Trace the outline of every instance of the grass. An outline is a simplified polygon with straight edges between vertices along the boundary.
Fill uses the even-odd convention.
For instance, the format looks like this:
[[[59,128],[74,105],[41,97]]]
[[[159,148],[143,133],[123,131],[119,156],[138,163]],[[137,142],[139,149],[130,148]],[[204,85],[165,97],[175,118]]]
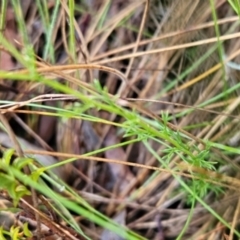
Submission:
[[[16,228],[1,231],[15,239],[32,234],[40,236],[39,224],[43,224],[55,234],[64,235],[69,239],[108,239],[113,233],[125,239],[166,239],[209,239],[240,238],[238,226],[239,205],[237,200],[239,187],[238,172],[238,162],[239,148],[229,145],[229,139],[237,134],[230,130],[238,127],[239,84],[236,77],[237,71],[232,68],[239,54],[237,42],[239,22],[226,22],[220,26],[218,17],[224,7],[212,0],[201,5],[187,1],[165,6],[152,2],[136,1],[119,5],[110,1],[103,1],[99,6],[86,2],[83,7],[72,1],[41,1],[31,2],[25,15],[18,0],[12,0],[12,5],[20,41],[11,41],[6,38],[4,31],[0,32],[0,49],[15,58],[18,65],[14,70],[1,69],[0,76],[4,83],[21,91],[7,97],[1,92],[1,119],[7,119],[9,123],[2,121],[1,127],[13,140],[15,134],[39,143],[39,138],[51,149],[26,149],[21,146],[25,157],[19,155],[19,151],[3,150],[0,179],[2,192],[11,197],[15,206],[28,212],[36,221],[36,231],[27,231],[28,227],[22,232]],[[73,166],[77,168],[73,183],[67,182],[44,171],[61,166]],[[40,166],[33,161],[34,154],[48,155],[62,160],[47,166]],[[0,26],[3,30],[7,26],[8,1],[4,0],[1,6]],[[233,1],[222,1],[232,17],[238,16],[238,4]],[[34,31],[30,31],[38,20],[42,25],[38,29],[40,37],[33,46]],[[52,122],[48,119],[54,119],[55,125],[46,136],[40,128]],[[161,21],[154,11],[159,8],[165,11]],[[30,195],[36,204],[32,206],[22,195]],[[173,20],[176,8],[181,19]],[[20,116],[23,121],[17,123],[14,116]],[[84,129],[84,123],[90,123],[90,129]],[[31,16],[29,8],[37,9]],[[39,177],[51,183],[51,187]],[[228,80],[223,81],[223,72]],[[11,148],[17,149],[16,142]],[[177,4],[183,4],[180,10]],[[97,143],[91,145],[95,138]],[[30,172],[25,174],[28,167]],[[72,175],[72,171],[65,174]]]

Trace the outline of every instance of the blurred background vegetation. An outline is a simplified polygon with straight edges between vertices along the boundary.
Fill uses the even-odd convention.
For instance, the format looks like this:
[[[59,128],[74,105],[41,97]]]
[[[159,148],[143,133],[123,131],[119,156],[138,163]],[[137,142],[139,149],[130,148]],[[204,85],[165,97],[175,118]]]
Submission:
[[[239,216],[240,204],[239,195],[240,127],[239,118],[240,89],[239,73],[240,35],[239,28],[240,5],[238,0],[163,0],[110,0],[84,0],[80,1],[62,0],[2,0],[0,19],[0,141],[1,148],[0,179],[0,233],[2,239],[107,239],[153,239],[160,240],[183,239],[240,239]]]

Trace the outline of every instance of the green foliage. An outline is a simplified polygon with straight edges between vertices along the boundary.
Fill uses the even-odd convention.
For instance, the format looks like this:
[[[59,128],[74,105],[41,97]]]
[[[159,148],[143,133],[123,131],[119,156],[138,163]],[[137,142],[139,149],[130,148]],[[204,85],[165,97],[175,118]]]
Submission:
[[[237,14],[239,17],[240,15],[240,5],[239,0],[228,0],[229,3],[234,10]]]
[[[27,239],[33,236],[32,235],[32,234],[28,227],[28,223],[25,223],[24,222],[22,230],[20,227],[16,227],[12,226],[9,231],[3,230],[1,226],[0,229],[0,239],[2,240],[6,240],[5,236],[7,236],[11,238],[11,240],[22,240]]]
[[[6,240],[6,238],[7,236],[11,238],[11,240],[21,240],[28,239],[32,237],[32,234],[28,227],[28,223],[24,223],[23,226],[23,228],[17,227],[12,226],[9,231],[4,230],[1,226],[0,229],[0,239],[2,240]]]
[[[18,202],[21,198],[22,197],[26,195],[30,195],[30,191],[23,185],[17,181],[11,171],[9,171],[10,169],[11,160],[13,156],[14,150],[10,149],[9,149],[4,152],[3,157],[0,161],[0,171],[1,169],[0,176],[0,189],[3,190],[7,191],[9,195],[13,200],[14,206],[17,206]],[[32,159],[31,159],[18,158],[13,161],[13,167],[21,171],[24,167],[31,163],[32,163]]]
[[[32,234],[28,227],[28,223],[24,223],[23,228],[23,232],[26,237],[31,237],[32,235]]]
[[[4,231],[2,227],[0,227],[0,239],[2,240],[6,240],[6,238],[4,236]]]
[[[98,80],[94,80],[92,87],[94,91],[87,90],[90,96],[80,91],[76,91],[59,82],[48,79],[36,72],[36,61],[33,48],[28,41],[26,27],[19,6],[19,0],[14,0],[13,3],[20,32],[23,37],[24,45],[21,53],[6,40],[0,31],[0,44],[25,67],[29,70],[31,74],[24,74],[20,75],[13,72],[0,71],[0,78],[18,81],[27,80],[37,82],[53,88],[54,90],[70,94],[77,98],[79,102],[65,106],[51,107],[32,102],[26,105],[34,109],[40,108],[47,111],[49,115],[60,117],[63,122],[71,118],[81,119],[105,124],[105,120],[90,115],[88,110],[94,109],[105,111],[123,118],[123,122],[110,124],[117,126],[126,138],[131,136],[131,140],[110,147],[99,149],[85,155],[89,156],[116,147],[128,145],[134,142],[141,141],[148,150],[159,162],[159,166],[169,170],[182,187],[181,191],[185,193],[187,203],[191,204],[191,213],[182,232],[179,236],[179,240],[189,224],[194,206],[197,201],[214,216],[220,220],[224,225],[230,228],[229,224],[204,202],[204,197],[211,191],[218,193],[223,190],[206,180],[207,176],[190,172],[194,178],[188,180],[179,176],[175,167],[176,173],[168,166],[176,156],[191,166],[203,168],[207,170],[216,171],[216,163],[211,160],[211,147],[223,150],[229,153],[240,153],[240,150],[216,143],[205,141],[206,147],[201,151],[196,143],[192,144],[190,138],[179,131],[175,131],[168,127],[168,122],[174,118],[167,113],[162,114],[162,122],[144,117],[135,109],[128,109],[121,106],[116,101],[118,96],[111,97],[108,93],[108,89],[102,86]],[[86,239],[90,239],[83,232],[74,220],[69,211],[73,212],[97,224],[114,232],[125,239],[145,239],[128,229],[119,225],[99,212],[64,184],[48,177],[50,181],[55,186],[60,185],[75,201],[70,201],[38,181],[43,174],[46,168],[38,168],[33,165],[33,160],[28,158],[14,158],[12,149],[7,149],[0,161],[0,190],[6,190],[16,206],[20,198],[30,194],[29,187],[34,188],[41,193],[52,199],[55,204],[53,207],[60,217],[66,221],[72,228]],[[36,0],[37,5],[43,25],[46,42],[43,54],[44,61],[50,59],[50,63],[55,63],[53,32],[60,6],[60,0],[56,1],[50,17],[47,6],[48,1]],[[190,73],[202,64],[214,51],[219,50],[219,59],[223,55],[221,43],[211,48],[199,59],[169,84],[164,87],[157,97],[172,89]],[[76,60],[76,52],[74,21],[75,3],[69,0],[69,39],[68,46],[72,60]],[[28,226],[24,225],[23,230],[12,227],[8,233],[13,239],[18,239],[31,236]],[[236,84],[223,92],[198,106],[203,107],[220,99],[239,88],[240,84]],[[102,16],[97,25],[98,30],[103,28],[110,5],[109,1],[105,6]],[[228,0],[236,13],[240,16],[240,8],[239,1]],[[161,152],[157,152],[152,148],[150,141],[162,144],[165,148]],[[149,184],[160,173],[156,171],[146,180],[145,185]],[[179,118],[191,113],[194,109],[188,109],[173,117]],[[219,35],[214,5],[212,5],[216,34]],[[24,167],[29,167],[35,170],[27,177],[23,172]],[[0,17],[0,25],[3,30],[4,24],[4,13]],[[3,1],[1,13],[5,11],[7,1]],[[4,239],[3,230],[0,230],[0,239]],[[70,162],[76,159],[69,159],[60,163]],[[1,103],[15,103],[1,100]],[[136,196],[132,193],[132,199]]]

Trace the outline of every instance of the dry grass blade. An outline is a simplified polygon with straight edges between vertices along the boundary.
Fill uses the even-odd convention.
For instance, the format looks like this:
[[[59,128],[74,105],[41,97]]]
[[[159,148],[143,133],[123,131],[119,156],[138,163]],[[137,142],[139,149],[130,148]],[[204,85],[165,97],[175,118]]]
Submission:
[[[185,173],[181,172],[178,172],[174,170],[169,170],[162,168],[150,166],[146,166],[146,165],[128,162],[124,162],[120,160],[112,159],[108,159],[97,157],[93,157],[82,155],[72,154],[57,152],[53,152],[38,150],[33,150],[28,149],[24,150],[25,155],[26,154],[33,154],[49,156],[65,158],[66,159],[70,158],[74,160],[69,161],[67,160],[63,162],[66,163],[74,161],[77,159],[91,160],[95,161],[119,164],[141,168],[145,168],[146,169],[169,173],[176,174],[190,178],[196,178],[196,179],[200,178],[200,177]],[[206,179],[206,181],[211,182],[218,185],[230,188],[237,189],[240,185],[240,181],[237,179],[219,174],[215,172],[207,171],[206,170],[202,168],[198,168],[182,163],[177,165],[181,170],[193,171],[199,174],[204,174],[210,179]],[[223,182],[219,182],[219,180],[221,181]]]

